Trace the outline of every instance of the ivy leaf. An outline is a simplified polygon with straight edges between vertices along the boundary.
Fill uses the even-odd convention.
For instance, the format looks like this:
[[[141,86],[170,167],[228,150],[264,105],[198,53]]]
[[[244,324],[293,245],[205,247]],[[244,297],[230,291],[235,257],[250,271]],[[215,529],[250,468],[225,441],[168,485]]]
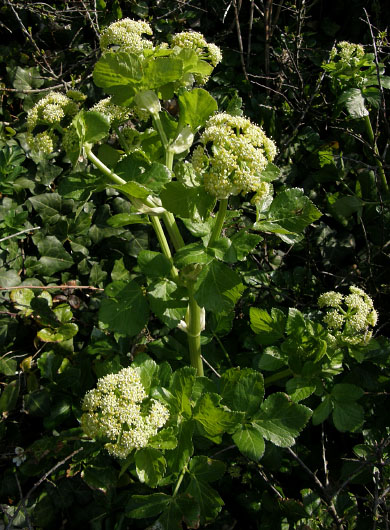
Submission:
[[[141,289],[136,282],[132,281],[128,283],[120,281],[117,281],[110,284],[106,287],[105,292],[108,297],[102,300],[99,312],[99,319],[109,330],[129,336],[133,336],[140,332],[147,322],[149,314],[148,304]]]
[[[224,401],[230,409],[244,412],[251,416],[256,413],[259,409],[264,397],[264,382],[262,374],[250,368],[245,368],[241,370],[237,368],[231,368],[224,372],[220,379],[220,392]]]
[[[274,343],[279,339],[283,337],[286,325],[286,317],[282,311],[276,308],[272,308],[270,315],[266,310],[252,307],[250,309],[250,321],[251,329],[256,333],[257,339],[262,345],[269,345]]]
[[[222,436],[225,432],[230,433],[234,432],[238,424],[242,421],[244,414],[239,412],[231,411],[220,406],[221,397],[217,394],[211,393],[205,393],[198,401],[194,409],[193,417],[198,423],[198,427],[203,435],[216,443],[221,443],[222,439]]]
[[[46,236],[45,238],[40,240],[37,244],[38,249],[41,255],[41,257],[38,262],[40,266],[42,274],[50,276],[60,271],[68,269],[73,265],[73,259],[69,253],[64,248],[61,242],[54,236]]]
[[[295,443],[295,439],[306,424],[312,413],[310,409],[304,406],[292,402],[285,393],[273,393],[263,403],[260,410],[255,416],[253,424],[266,439],[281,447],[290,447]]]
[[[244,426],[235,433],[234,433],[232,437],[234,442],[241,453],[245,456],[255,461],[259,461],[264,454],[265,444],[263,436],[255,423],[252,425],[248,425]]]
[[[207,120],[217,109],[217,102],[207,91],[201,88],[196,88],[190,91],[186,91],[179,95],[178,102],[180,111],[179,118],[179,128],[183,127],[184,124],[189,125],[194,132],[205,124]]]
[[[231,310],[239,299],[245,289],[244,285],[241,283],[239,275],[234,271],[224,264],[214,260],[209,266],[204,268],[199,275],[195,287],[195,297],[199,306],[214,312],[227,312]]]
[[[163,477],[166,469],[166,461],[161,451],[150,447],[146,447],[137,451],[135,454],[136,471],[139,479],[142,483],[146,483],[149,487],[155,488]]]
[[[364,98],[360,89],[358,88],[350,88],[342,93],[339,98],[338,101],[339,104],[345,105],[348,112],[351,117],[357,119],[362,118],[370,114],[365,106]]]
[[[297,234],[303,231],[309,225],[321,217],[321,213],[310,200],[308,197],[304,196],[302,189],[297,188],[293,188],[281,192],[274,199],[268,211],[265,220],[261,220],[254,224],[253,229],[272,232],[279,234]]]

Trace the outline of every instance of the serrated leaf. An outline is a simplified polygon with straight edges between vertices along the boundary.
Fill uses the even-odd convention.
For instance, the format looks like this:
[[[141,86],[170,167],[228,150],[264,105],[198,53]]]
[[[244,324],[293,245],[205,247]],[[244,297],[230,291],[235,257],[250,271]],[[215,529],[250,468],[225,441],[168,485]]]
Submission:
[[[310,199],[303,194],[303,190],[298,188],[293,188],[282,191],[275,197],[267,213],[267,218],[258,222],[253,226],[257,230],[261,230],[284,234],[294,234],[302,232],[307,226],[321,217],[321,213],[310,200]]]
[[[332,416],[333,421],[336,428],[341,432],[350,431],[354,432],[363,424],[364,420],[364,410],[362,406],[357,403],[349,401],[344,403],[337,400],[334,404],[334,408]]]
[[[350,88],[342,93],[338,100],[339,104],[345,105],[348,112],[351,117],[357,119],[362,118],[370,114],[365,106],[364,98],[360,89],[358,88]]]
[[[249,253],[251,253],[263,238],[257,234],[253,234],[249,233],[245,230],[240,230],[231,237],[231,243],[233,247],[237,257],[239,261],[245,260]]]
[[[130,502],[126,505],[125,512],[127,517],[138,519],[156,516],[162,512],[167,507],[171,501],[171,497],[163,493],[155,493],[150,495],[132,495]]]
[[[191,399],[192,391],[195,379],[196,370],[188,365],[177,370],[173,373],[169,388],[176,401],[177,412],[183,414],[186,418],[191,418]]]
[[[174,262],[177,267],[182,268],[188,265],[195,264],[206,264],[210,263],[214,259],[213,255],[209,254],[204,246],[201,242],[194,242],[196,243],[191,243],[179,249],[175,254],[174,258]]]
[[[288,380],[286,384],[286,389],[292,401],[297,402],[301,401],[313,394],[317,386],[309,379],[297,376]]]
[[[331,394],[332,398],[339,402],[353,402],[361,398],[364,394],[363,389],[353,384],[342,383],[340,384],[336,384],[332,389]]]
[[[139,480],[144,483],[153,488],[155,488],[163,477],[165,473],[166,465],[165,459],[161,451],[150,447],[146,447],[137,451],[135,454],[135,458],[136,470]]]
[[[169,428],[162,429],[155,435],[149,438],[148,443],[149,447],[161,450],[172,450],[176,448],[178,444],[177,435],[177,430],[172,427],[167,427]]]
[[[204,307],[207,310],[218,312],[227,312],[231,310],[239,299],[245,289],[238,274],[223,263],[214,260],[209,266],[204,268],[199,275],[195,287],[195,298],[200,307]]]
[[[170,272],[172,267],[172,263],[165,255],[160,252],[156,252],[148,250],[141,250],[137,258],[138,264],[141,270],[145,274],[150,277],[164,277],[168,276]]]
[[[170,451],[165,454],[166,459],[169,470],[173,473],[178,474],[182,471],[183,467],[187,464],[190,458],[193,454],[194,448],[192,440],[194,428],[194,423],[191,419],[180,423],[178,427],[178,431],[176,435],[177,440],[177,444],[176,448]]]
[[[246,425],[233,434],[232,438],[237,447],[242,454],[247,457],[255,461],[259,461],[264,454],[265,444],[263,436],[255,424],[251,425]]]
[[[99,310],[99,320],[110,330],[129,336],[133,336],[140,332],[147,322],[149,314],[148,304],[141,289],[136,282],[132,281],[128,283],[122,282],[114,282],[106,287],[106,293],[109,298],[103,299]]]
[[[198,401],[194,409],[193,417],[198,423],[198,427],[201,431],[202,435],[217,443],[221,443],[222,440],[222,436],[225,432],[230,433],[234,432],[238,424],[242,421],[244,414],[240,412],[232,411],[224,408],[220,405],[221,397],[217,394],[205,393]]]
[[[184,319],[187,309],[188,301],[184,298],[186,294],[184,289],[178,288],[177,284],[169,280],[162,280],[151,285],[148,291],[148,298],[151,310],[160,320],[170,328],[175,327],[180,321]]]
[[[270,315],[266,310],[252,307],[250,309],[250,320],[251,328],[257,336],[258,341],[262,344],[267,345],[272,344],[283,337],[286,325],[286,317],[282,311],[276,308],[272,309]]]
[[[333,404],[330,395],[327,395],[318,407],[313,411],[313,415],[312,420],[313,425],[317,425],[321,423],[326,420],[331,413],[333,409]]]
[[[179,126],[186,124],[190,126],[193,132],[204,125],[207,120],[217,109],[217,103],[213,97],[205,90],[201,88],[196,88],[189,91],[185,91],[179,95],[178,102],[180,111],[179,118]]]
[[[250,368],[245,368],[241,370],[237,368],[232,368],[225,371],[220,378],[220,393],[223,400],[230,409],[244,412],[249,416],[255,414],[259,409],[264,397],[264,382],[262,374]]]
[[[253,423],[262,435],[268,440],[281,447],[290,447],[295,443],[295,439],[299,434],[306,424],[312,413],[310,409],[304,406],[292,402],[285,393],[273,393],[263,403],[259,412],[256,416]]]

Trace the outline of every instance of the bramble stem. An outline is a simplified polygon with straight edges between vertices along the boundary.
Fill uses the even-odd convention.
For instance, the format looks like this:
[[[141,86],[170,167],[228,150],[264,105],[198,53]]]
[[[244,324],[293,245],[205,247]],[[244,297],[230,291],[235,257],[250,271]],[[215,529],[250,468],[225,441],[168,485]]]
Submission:
[[[228,199],[221,199],[220,201],[218,213],[215,222],[208,244],[208,246],[212,245],[220,236],[225,218],[227,210],[228,203]]]
[[[386,177],[382,163],[379,157],[379,151],[376,142],[369,115],[366,115],[364,118],[367,134],[369,138],[370,143],[374,150],[375,155],[375,162],[377,166],[380,179],[381,185],[386,194],[388,195],[389,189]]]
[[[201,309],[195,299],[193,291],[193,285],[188,287],[189,301],[187,316],[187,332],[191,365],[197,370],[197,376],[204,376],[202,357],[201,359],[201,347],[200,343],[201,327]]]

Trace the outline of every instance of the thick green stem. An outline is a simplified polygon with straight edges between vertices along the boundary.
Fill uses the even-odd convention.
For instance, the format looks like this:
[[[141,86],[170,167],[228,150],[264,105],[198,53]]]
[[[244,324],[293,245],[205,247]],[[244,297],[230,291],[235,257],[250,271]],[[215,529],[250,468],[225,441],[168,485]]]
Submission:
[[[293,374],[292,370],[288,368],[288,369],[283,370],[272,375],[264,379],[264,384],[265,386],[269,386],[270,384],[285,378]]]
[[[153,122],[160,136],[164,149],[167,150],[168,146],[168,140],[162,124],[161,121],[160,117],[157,113],[156,115],[153,115]]]
[[[180,474],[174,490],[172,495],[173,499],[177,494],[179,490],[181,484],[185,474],[188,470],[187,466],[185,465],[182,470]]]
[[[201,359],[201,347],[200,343],[201,327],[201,309],[195,299],[193,291],[193,286],[188,287],[189,301],[187,316],[187,332],[191,365],[197,370],[197,376],[204,376],[202,357]]]
[[[163,220],[173,245],[176,251],[183,247],[185,244],[180,232],[173,214],[167,211],[162,214]]]
[[[92,151],[91,146],[87,145],[84,147],[87,158],[106,176],[113,182],[118,185],[122,185],[126,184],[126,181],[117,175],[106,166]]]
[[[366,115],[364,118],[367,134],[369,138],[370,143],[374,150],[375,154],[375,162],[377,166],[380,179],[381,185],[386,194],[388,195],[389,189],[386,177],[382,163],[380,159],[379,151],[376,142],[369,115]]]
[[[225,218],[227,210],[228,203],[228,199],[221,199],[220,202],[219,209],[211,235],[208,244],[208,246],[212,245],[220,236]]]

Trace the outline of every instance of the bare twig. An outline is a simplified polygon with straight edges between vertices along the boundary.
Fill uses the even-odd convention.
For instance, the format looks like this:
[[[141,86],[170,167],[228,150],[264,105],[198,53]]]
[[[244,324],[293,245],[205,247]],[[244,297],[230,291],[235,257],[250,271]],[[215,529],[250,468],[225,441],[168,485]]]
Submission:
[[[10,291],[18,289],[28,289],[51,290],[64,290],[69,289],[78,290],[83,289],[97,291],[104,291],[104,288],[99,288],[92,286],[66,285],[40,286],[34,285],[22,285],[24,286],[2,287],[0,285],[0,291]]]
[[[244,51],[242,38],[239,19],[239,9],[237,5],[237,1],[233,0],[234,13],[238,42],[240,55],[240,59],[243,72],[244,76],[247,81],[249,81],[245,63],[244,55]]]
[[[25,497],[21,499],[17,508],[12,516],[9,520],[8,524],[5,530],[9,530],[12,528],[12,524],[19,512],[22,507],[25,506],[29,498],[34,491],[46,480],[48,476],[56,471],[60,467],[65,463],[72,458],[77,454],[83,450],[83,447],[80,448],[72,452],[72,453],[56,464],[39,479],[28,492]]]
[[[28,526],[28,530],[33,530],[33,528],[31,525],[31,523],[28,512],[26,508],[25,503],[25,502],[20,501],[22,502],[22,506],[25,518]],[[19,492],[20,498],[23,499],[23,495],[19,479],[17,474],[15,471],[15,477],[17,484]]]
[[[24,90],[12,88],[0,87],[0,91],[7,92],[15,92],[24,94],[28,94],[44,92],[53,90],[59,88],[63,88],[65,84],[61,83],[63,84],[59,84],[52,86],[43,88],[35,89],[26,89]]]
[[[27,229],[26,229],[0,239],[0,243],[4,241],[15,237],[22,234],[27,233],[40,229],[42,227],[35,227]]]

